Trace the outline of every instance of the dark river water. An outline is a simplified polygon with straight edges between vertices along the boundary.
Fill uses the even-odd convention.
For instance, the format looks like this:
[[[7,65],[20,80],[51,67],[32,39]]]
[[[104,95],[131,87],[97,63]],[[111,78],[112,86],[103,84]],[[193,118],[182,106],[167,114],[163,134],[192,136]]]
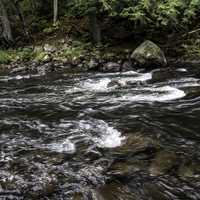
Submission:
[[[0,200],[120,200],[195,200],[200,199],[200,87],[199,70],[179,68],[180,69],[159,69],[147,72],[137,71],[104,74],[98,73],[81,73],[77,74],[55,73],[42,76],[37,74],[29,75],[0,75]]]

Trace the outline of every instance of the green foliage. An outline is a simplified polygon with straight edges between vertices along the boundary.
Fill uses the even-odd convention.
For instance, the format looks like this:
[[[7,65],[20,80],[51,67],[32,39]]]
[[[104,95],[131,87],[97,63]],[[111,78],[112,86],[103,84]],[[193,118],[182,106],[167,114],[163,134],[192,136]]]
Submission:
[[[43,29],[43,32],[48,34],[51,33],[56,32],[54,31],[59,30],[60,26],[61,25],[59,21],[57,21],[56,24],[54,24]]]
[[[81,56],[82,54],[82,49],[78,47],[70,47],[65,50],[64,51],[62,55],[63,56],[70,60],[76,59],[77,58]]]
[[[187,25],[191,23],[191,19],[195,19],[197,17],[198,11],[200,7],[200,0],[160,0],[154,1],[156,0],[139,0],[141,1],[124,0],[124,7],[120,9],[122,10],[119,12],[115,11],[113,12],[115,16],[119,16],[127,18],[132,21],[133,21],[138,25],[145,25],[157,27],[171,28],[174,27],[176,28],[181,26],[187,24]],[[118,2],[113,0],[114,9],[115,8],[117,7]]]
[[[199,24],[198,17],[200,13],[200,0],[69,0],[71,1],[63,0],[58,0],[58,13],[59,19],[64,19],[61,17],[66,17],[73,16],[74,18],[88,16],[91,12],[95,12],[99,16],[100,22],[106,19],[113,19],[113,18],[126,20],[134,23],[136,28],[150,28],[153,30],[157,28],[167,30],[180,30],[187,29],[190,25]],[[19,0],[20,10],[23,15],[30,33],[35,32],[51,33],[58,31],[62,28],[59,22],[56,26],[52,26],[53,22],[53,0]],[[20,20],[13,3],[14,1],[9,0],[5,7],[8,9],[9,18],[13,27],[12,28],[22,27],[20,24],[13,25],[17,22],[19,23]],[[17,30],[12,31],[17,32]],[[22,29],[20,28],[21,33]],[[105,20],[106,22],[109,20]]]
[[[86,44],[78,41],[74,41],[72,45],[65,49],[62,53],[62,57],[64,57],[70,60],[73,60],[78,58],[85,54],[85,52]]]
[[[40,61],[46,56],[45,52],[39,51],[34,52],[31,48],[19,48],[15,50],[0,50],[0,64],[8,64],[13,61],[20,61],[24,62],[29,61],[33,59]]]
[[[200,0],[191,0],[188,4],[188,6],[186,10],[185,8],[183,21],[188,22],[190,20],[196,19],[195,18],[199,10],[200,6]]]
[[[0,51],[0,64],[6,64],[10,62],[12,58],[11,57],[9,53],[9,52],[1,50]]]
[[[28,61],[33,57],[34,53],[32,49],[30,48],[23,48],[21,49],[22,48],[18,49],[14,52],[13,52],[12,56],[13,54],[13,59],[22,61],[25,62],[23,61]]]
[[[86,15],[90,13],[95,11],[95,12],[99,13],[107,11],[111,12],[112,8],[109,0],[71,0],[69,4],[68,3],[68,8],[72,15],[76,15],[74,16],[81,15]]]
[[[87,15],[91,11],[95,9],[98,13],[106,14],[103,16],[119,17],[124,18],[134,22],[136,26],[145,26],[163,28],[179,28],[183,26],[186,26],[190,24],[198,17],[198,13],[200,9],[200,0],[136,0],[92,0],[71,0],[69,6],[69,10],[71,10],[72,15]]]
[[[37,51],[35,51],[33,55],[33,58],[32,59],[38,62],[43,61],[47,55],[47,53],[41,50]]]
[[[184,45],[183,43],[182,47],[186,56],[193,57],[195,58],[200,57],[200,39],[192,39],[188,40]]]

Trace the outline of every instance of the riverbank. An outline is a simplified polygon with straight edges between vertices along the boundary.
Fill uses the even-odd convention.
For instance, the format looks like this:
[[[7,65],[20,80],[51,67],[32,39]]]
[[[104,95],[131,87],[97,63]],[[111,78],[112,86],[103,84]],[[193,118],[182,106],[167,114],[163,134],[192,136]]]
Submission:
[[[200,41],[196,34],[165,36],[158,38],[155,36],[148,37],[150,36],[143,37],[139,36],[116,41],[116,40],[106,44],[102,44],[97,46],[85,40],[85,38],[76,38],[60,36],[60,33],[55,32],[53,35],[43,34],[43,40],[41,36],[33,44],[23,45],[14,49],[0,50],[0,69],[1,73],[21,73],[36,72],[43,73],[57,71],[67,71],[71,72],[76,71],[100,71],[107,72],[126,71],[139,67],[130,59],[133,51],[146,39],[153,41],[161,48],[165,55],[167,60],[167,67],[198,67],[200,64]]]

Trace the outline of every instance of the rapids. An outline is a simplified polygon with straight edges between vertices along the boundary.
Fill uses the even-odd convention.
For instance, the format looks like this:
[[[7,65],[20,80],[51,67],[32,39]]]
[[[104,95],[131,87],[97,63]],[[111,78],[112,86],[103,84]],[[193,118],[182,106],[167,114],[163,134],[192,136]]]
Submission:
[[[157,69],[149,72],[141,71],[132,71],[120,73],[77,73],[72,74],[66,73],[57,73],[45,75],[36,74],[24,75],[0,75],[0,200],[14,199],[19,200],[25,199],[30,200],[42,199],[59,200],[155,200],[200,200],[200,95],[200,80],[195,70],[189,68],[167,69]]]

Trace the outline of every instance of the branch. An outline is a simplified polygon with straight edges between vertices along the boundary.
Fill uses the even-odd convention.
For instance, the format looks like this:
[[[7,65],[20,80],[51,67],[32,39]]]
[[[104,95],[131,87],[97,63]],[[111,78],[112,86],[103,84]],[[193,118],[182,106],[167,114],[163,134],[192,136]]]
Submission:
[[[188,36],[186,35],[190,35],[196,33],[200,31],[200,28],[196,29],[184,34],[183,37]]]

